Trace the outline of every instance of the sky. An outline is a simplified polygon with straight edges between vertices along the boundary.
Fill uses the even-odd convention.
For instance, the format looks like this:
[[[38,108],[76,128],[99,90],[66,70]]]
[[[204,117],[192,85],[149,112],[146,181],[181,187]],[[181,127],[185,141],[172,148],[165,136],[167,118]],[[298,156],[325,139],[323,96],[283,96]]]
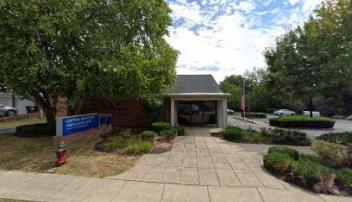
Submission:
[[[177,64],[177,74],[212,74],[218,82],[222,81],[225,76],[236,74],[242,74],[247,70],[251,70],[255,68],[266,68],[265,60],[263,54],[265,48],[275,46],[275,39],[290,29],[303,24],[306,19],[313,14],[313,10],[320,6],[322,0],[167,0],[172,12],[173,25],[169,29],[170,35],[165,39],[180,53]]]

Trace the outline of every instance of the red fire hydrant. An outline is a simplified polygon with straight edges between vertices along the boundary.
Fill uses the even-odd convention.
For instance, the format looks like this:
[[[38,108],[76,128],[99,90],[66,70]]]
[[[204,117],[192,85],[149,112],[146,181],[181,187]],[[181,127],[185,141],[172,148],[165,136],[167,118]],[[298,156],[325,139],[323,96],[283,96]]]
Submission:
[[[61,142],[57,144],[56,155],[56,165],[59,166],[64,164],[66,160],[66,146],[64,142],[62,140]]]

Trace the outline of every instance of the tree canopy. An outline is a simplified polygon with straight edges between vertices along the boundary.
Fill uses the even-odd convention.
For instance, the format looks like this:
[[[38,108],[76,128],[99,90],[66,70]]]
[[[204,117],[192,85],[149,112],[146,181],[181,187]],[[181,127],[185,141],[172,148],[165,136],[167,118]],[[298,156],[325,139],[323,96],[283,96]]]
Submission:
[[[248,106],[251,111],[266,111],[270,112],[274,109],[281,108],[288,108],[297,111],[308,110],[312,97],[314,108],[325,115],[342,114],[352,114],[352,17],[352,0],[325,0],[319,9],[315,10],[314,17],[310,17],[304,24],[289,31],[277,39],[275,46],[265,50],[264,54],[267,65],[267,70],[260,72],[256,71],[248,72],[242,76],[234,75],[225,78],[221,85],[224,91],[231,93],[230,104],[228,105],[234,109],[239,110],[240,102],[240,98],[243,79],[250,83],[251,87],[247,94]]]
[[[290,31],[278,39],[275,47],[267,49],[264,54],[267,62],[269,74],[268,82],[271,84],[273,92],[280,96],[281,103],[291,99],[295,102],[301,102],[305,103],[305,107],[301,107],[301,110],[308,107],[307,106],[310,95],[314,98],[315,104],[321,110],[334,109],[335,112],[342,113],[352,113],[347,111],[348,103],[346,103],[344,97],[351,94],[352,90],[352,31],[352,1],[348,0],[328,0],[323,2],[322,6],[315,11],[315,17],[311,17],[305,24]]]
[[[263,69],[255,69],[252,71],[248,71],[242,75],[234,75],[228,76],[222,81],[220,85],[222,90],[227,93],[230,93],[230,97],[228,107],[237,111],[241,111],[240,107],[240,103],[243,87],[243,83],[245,79],[246,85],[246,90],[247,110],[261,112],[265,112],[269,111],[273,108],[274,102],[273,97],[270,93],[267,82],[267,72]]]
[[[59,97],[67,98],[70,111],[74,113],[83,104],[85,99],[91,97],[116,98],[120,96],[133,96],[146,99],[166,91],[175,81],[175,67],[178,53],[165,41],[164,36],[168,34],[167,28],[171,25],[170,8],[163,0],[146,0],[130,1],[108,0],[32,0],[28,1],[16,0],[2,0],[0,6],[0,85],[6,86],[18,94],[35,99],[41,106],[50,124],[55,124],[56,105]]]

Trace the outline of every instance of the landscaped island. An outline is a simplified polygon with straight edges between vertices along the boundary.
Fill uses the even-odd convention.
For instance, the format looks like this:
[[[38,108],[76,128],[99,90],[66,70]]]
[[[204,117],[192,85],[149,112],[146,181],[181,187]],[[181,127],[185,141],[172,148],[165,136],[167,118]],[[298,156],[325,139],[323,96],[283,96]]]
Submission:
[[[350,169],[352,164],[352,148],[347,148],[336,144],[323,141],[314,141],[312,145],[312,149],[317,155],[300,154],[295,150],[287,147],[279,146],[271,147],[268,152],[268,154],[263,157],[264,166],[269,172],[282,178],[286,181],[288,181],[318,193],[338,194],[347,195],[352,195],[352,169]]]
[[[281,127],[286,128],[322,128],[326,129],[334,127],[335,121],[332,119],[324,117],[311,117],[302,115],[299,115],[295,116],[282,116],[275,118],[270,119],[269,121],[271,126]]]
[[[245,143],[266,144],[281,144],[292,145],[309,146],[311,142],[305,133],[296,131],[280,129],[262,129],[261,132],[256,131],[248,129],[246,130],[236,127],[227,127],[224,131],[223,138],[229,141]]]

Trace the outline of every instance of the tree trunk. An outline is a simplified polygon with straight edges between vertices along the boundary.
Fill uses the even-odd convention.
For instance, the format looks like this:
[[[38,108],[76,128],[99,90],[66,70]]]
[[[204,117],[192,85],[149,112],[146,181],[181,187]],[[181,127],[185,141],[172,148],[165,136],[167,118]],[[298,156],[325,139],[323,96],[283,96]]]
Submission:
[[[312,96],[310,96],[309,104],[310,114],[311,119],[313,116],[313,109]]]
[[[52,110],[52,107],[47,107],[45,110],[44,107],[42,107],[45,115],[48,126],[52,128],[56,128],[56,110]]]
[[[16,107],[16,99],[15,95],[13,91],[11,91],[11,101],[12,107]]]
[[[42,109],[45,115],[47,122],[48,126],[52,128],[56,128],[56,109],[57,99],[58,98],[54,97],[51,98],[43,93],[33,93],[33,96]]]

